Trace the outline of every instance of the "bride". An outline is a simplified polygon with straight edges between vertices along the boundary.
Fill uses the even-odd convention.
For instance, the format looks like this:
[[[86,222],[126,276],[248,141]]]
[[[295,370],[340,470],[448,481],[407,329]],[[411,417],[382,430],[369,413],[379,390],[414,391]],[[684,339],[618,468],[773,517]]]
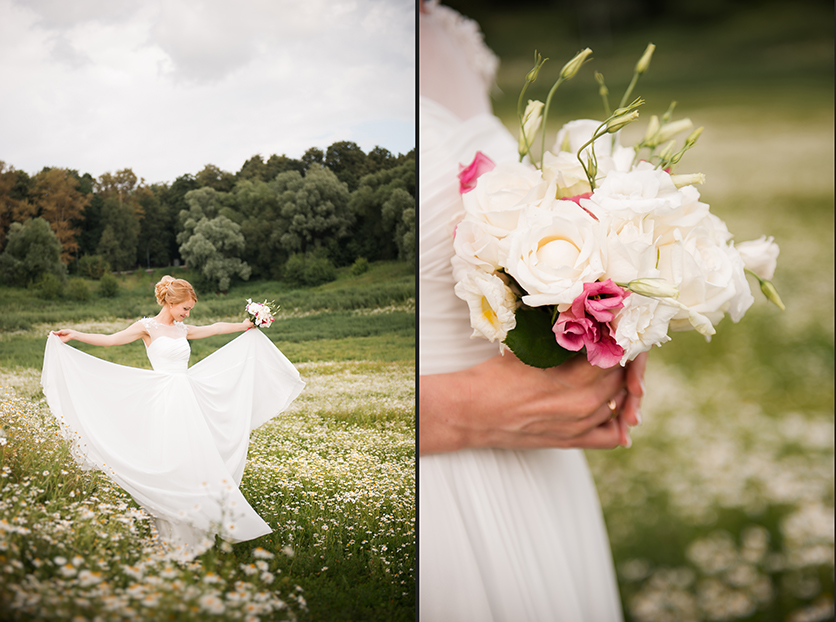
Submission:
[[[161,309],[157,317],[141,319],[120,332],[108,335],[83,333],[72,329],[55,330],[47,339],[41,383],[49,406],[71,443],[75,457],[85,468],[98,468],[132,496],[154,518],[161,540],[183,559],[192,558],[213,545],[215,534],[234,542],[257,538],[272,531],[250,505],[238,488],[244,471],[250,432],[287,408],[305,386],[296,369],[260,330],[254,330],[249,318],[239,323],[218,322],[204,327],[183,324],[196,304],[196,293],[187,281],[166,276],[156,285],[155,294]],[[142,338],[154,371],[117,365],[89,355],[64,344],[72,339],[97,346],[123,345]],[[248,331],[188,369],[190,350],[188,340],[243,331]]]
[[[488,94],[496,67],[495,57],[484,45],[476,23],[435,2],[421,2],[419,17],[420,230],[419,253],[419,374],[419,615],[426,622],[553,620],[601,622],[621,619],[621,607],[601,508],[581,449],[630,446],[629,426],[639,425],[645,355],[625,368],[599,369],[579,356],[556,368],[543,370],[525,366],[509,352],[498,356],[496,345],[484,340],[471,340],[468,306],[455,296],[451,264],[453,227],[462,208],[457,177],[459,164],[469,164],[479,150],[495,161],[517,159],[517,142],[492,113]]]

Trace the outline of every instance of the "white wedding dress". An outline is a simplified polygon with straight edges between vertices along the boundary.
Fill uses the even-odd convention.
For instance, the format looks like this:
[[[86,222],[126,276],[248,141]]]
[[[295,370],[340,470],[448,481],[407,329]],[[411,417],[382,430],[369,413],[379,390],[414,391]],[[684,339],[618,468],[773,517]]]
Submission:
[[[542,450],[522,451],[483,449],[423,456],[419,460],[419,612],[422,622],[527,621],[608,622],[623,618],[611,554],[598,498],[581,450]],[[419,19],[420,55],[420,106],[419,370],[421,375],[445,373],[468,368],[498,354],[498,346],[483,339],[471,339],[468,306],[454,295],[451,263],[453,227],[462,205],[458,189],[458,164],[469,164],[478,150],[497,161],[517,159],[516,141],[491,111],[487,94],[495,67],[474,23],[444,6],[430,4]]]
[[[100,469],[154,517],[162,541],[184,560],[196,556],[214,543],[214,533],[236,543],[271,533],[271,529],[247,502],[238,488],[243,474],[251,431],[286,409],[305,387],[296,369],[259,329],[251,329],[188,369],[190,350],[186,325],[165,326],[147,318],[142,320],[152,338],[146,352],[154,370],[127,367],[102,360],[69,346],[50,332],[45,349],[42,384],[49,407],[72,444],[73,454],[83,467]]]

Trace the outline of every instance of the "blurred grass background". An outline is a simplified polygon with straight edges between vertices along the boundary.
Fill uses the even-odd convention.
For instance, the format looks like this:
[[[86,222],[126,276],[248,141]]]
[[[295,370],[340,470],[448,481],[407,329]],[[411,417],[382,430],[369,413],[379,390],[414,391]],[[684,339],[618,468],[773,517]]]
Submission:
[[[725,220],[738,242],[771,234],[782,249],[774,281],[788,309],[783,313],[768,304],[752,282],[756,303],[737,326],[725,320],[710,344],[695,333],[674,333],[672,342],[651,353],[647,376],[648,394],[643,405],[644,424],[634,431],[632,449],[588,453],[609,529],[626,619],[639,622],[695,620],[811,621],[833,619],[834,571],[833,389],[834,369],[834,6],[830,2],[686,1],[674,3],[629,0],[543,1],[453,0],[444,3],[479,22],[488,45],[502,59],[493,96],[495,111],[516,136],[516,103],[525,75],[533,65],[534,50],[550,58],[526,96],[544,101],[563,64],[584,47],[593,49],[593,60],[558,90],[550,116],[549,135],[572,118],[603,118],[594,71],[604,74],[612,107],[616,106],[647,43],[656,44],[655,56],[632,95],[646,99],[639,121],[624,132],[622,143],[631,144],[642,134],[650,114],[662,115],[672,100],[678,101],[674,118],[688,118],[706,130],[680,163],[677,173],[704,172],[707,184],[697,187],[714,214]]]

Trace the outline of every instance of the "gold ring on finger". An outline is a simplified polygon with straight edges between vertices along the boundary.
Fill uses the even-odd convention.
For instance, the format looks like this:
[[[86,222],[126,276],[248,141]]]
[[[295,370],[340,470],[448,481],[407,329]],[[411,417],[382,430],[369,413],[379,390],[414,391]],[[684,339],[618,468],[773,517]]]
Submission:
[[[616,418],[618,413],[616,408],[617,406],[615,399],[610,399],[607,403],[607,405],[611,413],[611,415],[610,420],[611,420]]]

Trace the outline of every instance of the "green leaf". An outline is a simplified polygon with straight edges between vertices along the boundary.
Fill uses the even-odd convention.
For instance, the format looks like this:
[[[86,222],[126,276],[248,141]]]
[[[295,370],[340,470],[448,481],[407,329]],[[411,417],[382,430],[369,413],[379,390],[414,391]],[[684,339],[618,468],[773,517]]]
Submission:
[[[504,342],[521,361],[531,366],[543,369],[558,366],[573,356],[578,353],[564,349],[556,342],[552,328],[551,313],[546,310],[521,307],[515,312],[516,322],[516,327],[508,333]]]

